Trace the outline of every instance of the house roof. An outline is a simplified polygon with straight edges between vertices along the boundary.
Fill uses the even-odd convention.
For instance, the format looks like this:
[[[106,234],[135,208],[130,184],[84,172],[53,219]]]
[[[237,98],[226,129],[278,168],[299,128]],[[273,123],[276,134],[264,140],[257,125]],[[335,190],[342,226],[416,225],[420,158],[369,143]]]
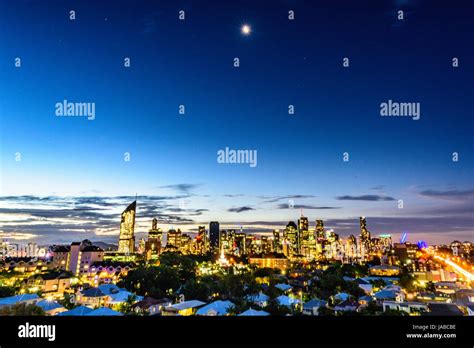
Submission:
[[[142,299],[142,300],[137,302],[132,306],[133,308],[138,307],[144,309],[146,309],[154,305],[164,305],[172,302],[169,298],[156,299],[152,297],[146,297]]]
[[[269,300],[269,296],[261,292],[260,293],[255,295],[251,295],[247,296],[247,299],[255,303],[256,302],[264,302]]]
[[[238,315],[239,316],[268,316],[271,315],[267,312],[259,310],[255,310],[251,308],[247,310]]]
[[[117,285],[113,284],[103,284],[98,286],[98,287],[104,294],[108,295],[115,294],[121,291],[123,291],[123,289],[119,288]]]
[[[199,307],[204,305],[207,303],[197,300],[189,300],[191,301],[187,301],[179,303],[174,304],[169,307],[176,309],[177,310],[182,310]]]
[[[139,301],[143,299],[143,297],[141,296],[136,295],[130,292],[123,290],[125,291],[119,291],[118,293],[114,293],[109,295],[107,295],[111,298],[110,303],[122,303],[127,301],[130,296],[135,296],[135,301]]]
[[[210,311],[214,311],[218,315],[224,315],[228,314],[229,309],[235,305],[230,301],[226,301],[218,300],[200,308],[196,313],[196,315],[207,315]]]
[[[11,305],[25,301],[29,301],[37,299],[40,297],[36,294],[21,294],[19,295],[12,296],[10,297],[0,298],[0,305]]]
[[[60,316],[83,316],[93,311],[94,310],[86,306],[79,306],[67,311],[57,314]]]
[[[383,299],[394,299],[398,296],[397,295],[394,291],[386,290],[381,290],[377,292],[374,295],[375,298],[380,300]]]
[[[334,296],[335,299],[340,300],[346,300],[350,298],[352,296],[349,294],[344,292],[340,292],[335,295]]]
[[[85,314],[85,316],[123,316],[123,313],[118,312],[111,309],[107,307],[102,307]]]
[[[300,302],[299,300],[295,299],[285,295],[282,295],[276,298],[276,299],[280,305],[289,306],[291,306]]]
[[[45,312],[53,310],[60,308],[64,308],[64,306],[63,306],[56,301],[52,301],[48,300],[45,299],[36,303],[36,305],[42,308]]]
[[[106,296],[99,288],[91,287],[92,288],[85,289],[81,291],[81,294],[86,297],[102,297]]]
[[[370,296],[367,295],[359,297],[358,301],[364,301],[369,302],[373,301],[373,298]]]
[[[316,299],[312,299],[303,304],[303,308],[307,309],[311,309],[315,307],[321,307],[326,305],[327,303],[326,301],[315,298]]]
[[[350,300],[345,300],[335,306],[335,309],[342,308],[349,308],[353,307],[357,308],[358,307],[358,303]]]
[[[362,278],[358,278],[354,280],[357,284],[362,285],[369,285],[370,283],[370,282]]]
[[[292,289],[292,286],[288,285],[289,284],[280,283],[278,284],[276,284],[275,287],[283,291],[286,291]]]

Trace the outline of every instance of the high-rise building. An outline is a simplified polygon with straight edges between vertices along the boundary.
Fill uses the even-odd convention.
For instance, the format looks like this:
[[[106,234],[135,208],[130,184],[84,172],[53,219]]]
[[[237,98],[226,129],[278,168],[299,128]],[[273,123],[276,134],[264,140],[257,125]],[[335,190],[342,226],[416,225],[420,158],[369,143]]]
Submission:
[[[162,240],[162,231],[161,229],[157,227],[157,220],[155,217],[152,221],[152,228],[149,230],[147,242],[146,240],[145,245],[145,250],[146,258],[149,259],[156,258],[159,254],[161,250]]]
[[[167,246],[172,246],[179,249],[181,246],[182,245],[181,240],[182,234],[180,229],[176,230],[175,229],[171,229],[168,231],[167,238]]]
[[[289,254],[295,254],[299,253],[298,229],[296,224],[292,221],[290,221],[287,225],[285,229],[284,236],[285,239],[288,243],[289,250]]]
[[[85,240],[81,242],[73,242],[70,247],[70,250],[66,264],[66,270],[70,271],[75,275],[79,275],[87,272],[92,265],[97,262],[102,262],[104,255],[104,251],[100,248],[96,246],[92,245],[91,241]]]
[[[219,248],[219,241],[220,237],[219,222],[215,221],[211,221],[210,223],[209,230],[209,237],[210,247],[213,252],[217,251]]]
[[[241,256],[246,254],[247,253],[246,246],[246,234],[242,232],[240,232],[235,235],[235,239],[236,251],[237,255]]]
[[[118,252],[128,254],[134,253],[135,249],[135,237],[134,232],[136,209],[136,201],[134,201],[123,211],[121,215],[120,234],[119,239]]]
[[[305,245],[305,250],[307,245],[306,245],[309,239],[309,222],[307,217],[304,217],[302,213],[301,214],[300,218],[298,221],[297,245],[297,252],[299,255],[302,251],[302,246]]]
[[[156,218],[155,217],[152,221],[152,228],[149,230],[148,235],[148,239],[158,239],[161,243],[162,237],[162,233],[163,233],[161,229],[157,227],[157,222],[158,222]]]
[[[316,220],[316,227],[315,231],[317,240],[320,241],[324,240],[325,239],[325,235],[324,224],[323,220]]]
[[[367,229],[366,217],[360,217],[360,241],[363,246],[365,250],[365,252],[370,252],[371,246],[371,237],[370,233]]]
[[[305,231],[307,232],[309,228],[309,223],[308,218],[301,215],[299,220],[298,221],[298,229],[299,229],[301,234],[303,235]]]
[[[199,226],[198,231],[196,238],[197,249],[198,253],[203,254],[207,252],[207,236],[205,226]]]
[[[273,232],[273,251],[279,253],[283,252],[282,251],[282,244],[280,238],[280,233],[279,229],[274,229]]]

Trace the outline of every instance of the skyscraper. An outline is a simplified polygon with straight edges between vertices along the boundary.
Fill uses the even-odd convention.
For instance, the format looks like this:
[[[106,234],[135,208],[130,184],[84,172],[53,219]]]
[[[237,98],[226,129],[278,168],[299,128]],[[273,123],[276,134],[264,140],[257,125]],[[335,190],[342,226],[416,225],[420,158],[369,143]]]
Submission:
[[[196,237],[197,248],[199,253],[203,254],[207,252],[207,236],[205,226],[199,226],[198,230],[198,234]]]
[[[162,231],[161,229],[157,227],[157,220],[155,217],[152,221],[152,227],[149,231],[148,235],[148,239],[158,239],[161,243],[162,237]]]
[[[209,232],[209,237],[210,247],[213,252],[217,251],[219,247],[219,222],[215,221],[211,221],[210,223]]]
[[[135,249],[135,237],[134,232],[136,209],[136,199],[122,212],[121,217],[120,232],[119,239],[118,252],[128,254],[134,253]]]
[[[280,240],[280,234],[279,229],[274,229],[273,232],[273,250],[278,253],[281,253],[282,251],[282,244]]]
[[[178,249],[182,246],[182,233],[180,229],[175,230],[173,228],[169,230],[167,234],[167,247],[172,246]]]
[[[297,245],[297,252],[298,254],[302,252],[302,247],[304,243],[305,247],[309,239],[309,223],[308,218],[303,216],[303,212],[301,212],[301,215],[299,220],[298,221]]]
[[[287,225],[285,229],[284,236],[289,245],[289,253],[292,254],[299,253],[298,231],[298,229],[296,225],[293,221],[290,221]]]
[[[316,238],[320,241],[324,240],[325,238],[324,224],[323,220],[316,220],[316,231],[315,229],[316,234]]]
[[[156,257],[159,255],[161,249],[162,237],[162,230],[157,227],[157,220],[155,217],[152,221],[152,227],[149,231],[148,235],[148,239],[145,243],[145,248],[146,258],[149,259]]]
[[[360,217],[360,241],[363,246],[364,246],[365,252],[369,252],[370,251],[371,237],[370,233],[367,229],[366,218],[364,217]]]

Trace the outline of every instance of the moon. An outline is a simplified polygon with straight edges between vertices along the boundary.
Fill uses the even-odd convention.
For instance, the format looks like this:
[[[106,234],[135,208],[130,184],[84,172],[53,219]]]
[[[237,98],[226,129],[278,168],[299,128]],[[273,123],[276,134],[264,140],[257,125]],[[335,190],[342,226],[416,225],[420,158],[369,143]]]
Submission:
[[[243,35],[250,35],[251,31],[251,27],[249,25],[245,24],[241,27],[241,31]]]

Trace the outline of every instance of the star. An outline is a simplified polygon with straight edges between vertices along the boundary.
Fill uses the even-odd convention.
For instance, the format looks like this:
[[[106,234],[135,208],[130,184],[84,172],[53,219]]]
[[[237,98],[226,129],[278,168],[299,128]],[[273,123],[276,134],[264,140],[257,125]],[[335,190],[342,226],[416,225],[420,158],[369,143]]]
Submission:
[[[245,24],[241,27],[241,30],[242,34],[247,35],[249,35],[251,32],[251,27],[249,25]]]

